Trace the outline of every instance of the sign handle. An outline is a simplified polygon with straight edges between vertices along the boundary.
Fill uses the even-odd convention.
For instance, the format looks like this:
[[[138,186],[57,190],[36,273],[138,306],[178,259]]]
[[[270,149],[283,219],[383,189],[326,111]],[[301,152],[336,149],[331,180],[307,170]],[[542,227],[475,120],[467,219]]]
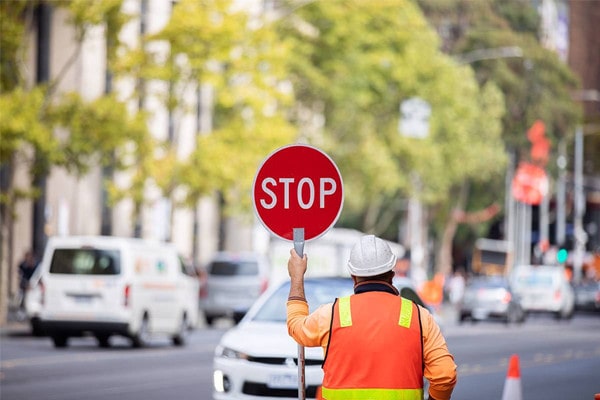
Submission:
[[[305,383],[305,351],[304,346],[298,344],[298,400],[306,400]]]
[[[293,228],[293,238],[294,248],[296,252],[302,259],[303,256],[304,242],[304,228]]]
[[[305,350],[303,346],[299,344],[298,347],[298,396],[299,400],[306,400],[305,385]],[[304,228],[293,228],[293,236],[294,248],[297,254],[301,257],[303,257],[304,241]]]

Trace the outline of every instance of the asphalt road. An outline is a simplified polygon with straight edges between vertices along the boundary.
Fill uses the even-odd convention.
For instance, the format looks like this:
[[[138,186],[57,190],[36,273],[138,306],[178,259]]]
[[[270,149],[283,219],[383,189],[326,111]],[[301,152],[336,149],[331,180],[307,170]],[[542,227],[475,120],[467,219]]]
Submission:
[[[173,347],[167,339],[156,339],[148,349],[132,349],[126,339],[113,338],[110,349],[99,349],[94,338],[72,338],[67,349],[55,349],[49,339],[30,336],[25,328],[3,329],[0,344],[0,398],[4,400],[82,400],[116,399],[123,400],[194,399],[211,400],[212,376],[212,354],[216,344],[229,325],[227,321],[221,321],[216,328],[199,327],[193,334],[188,345],[182,348]],[[451,322],[445,325],[444,333],[459,369],[459,380],[452,399],[475,400],[501,398],[507,371],[508,359],[513,354],[519,355],[523,400],[593,400],[595,393],[600,393],[600,313],[592,314],[577,314],[572,321],[558,321],[548,316],[535,316],[519,326],[506,326],[501,323],[484,323],[457,325]]]

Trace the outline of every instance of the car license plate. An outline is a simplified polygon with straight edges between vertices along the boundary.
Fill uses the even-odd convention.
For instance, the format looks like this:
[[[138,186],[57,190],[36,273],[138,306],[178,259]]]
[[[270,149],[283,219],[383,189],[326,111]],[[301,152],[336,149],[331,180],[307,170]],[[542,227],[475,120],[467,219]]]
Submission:
[[[91,304],[93,300],[93,298],[92,296],[84,295],[74,295],[76,296],[72,296],[74,300],[75,303],[80,304]]]
[[[267,384],[271,388],[287,389],[298,388],[298,374],[278,374],[276,375],[270,375]]]

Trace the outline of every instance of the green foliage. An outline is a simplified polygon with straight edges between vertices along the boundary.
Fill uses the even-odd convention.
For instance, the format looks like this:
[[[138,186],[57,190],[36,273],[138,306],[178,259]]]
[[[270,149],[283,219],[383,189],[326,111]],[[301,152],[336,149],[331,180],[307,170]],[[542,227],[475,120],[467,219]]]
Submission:
[[[325,124],[321,135],[306,131],[307,140],[330,153],[338,165],[344,178],[346,196],[342,220],[357,221],[356,215],[362,215],[361,230],[379,232],[387,231],[385,224],[378,226],[377,221],[397,222],[400,200],[415,192],[430,204],[446,203],[452,187],[465,179],[497,176],[504,165],[504,155],[495,151],[501,145],[499,123],[503,110],[501,93],[493,84],[481,91],[469,67],[461,67],[438,50],[438,38],[418,9],[409,0],[379,2],[343,1],[310,2],[293,13],[303,24],[284,21],[279,26],[283,36],[294,40],[294,50],[290,61],[291,75],[300,105],[296,119],[301,122],[303,110],[323,110]],[[433,107],[429,136],[421,140],[407,137],[398,131],[399,103],[415,95],[424,99]],[[410,180],[414,174],[420,177],[421,187],[415,187]],[[390,210],[396,210],[392,218],[385,218]]]
[[[26,53],[25,25],[37,2],[10,1],[1,3],[2,21],[1,43],[2,47],[2,91],[0,97],[0,165],[8,171],[13,171],[17,163],[25,163],[29,168],[31,179],[49,174],[53,166],[60,166],[76,174],[85,174],[92,165],[111,166],[116,169],[131,167],[131,159],[139,159],[150,152],[145,148],[150,143],[145,122],[137,115],[131,116],[127,111],[124,104],[111,96],[104,96],[90,102],[73,93],[55,94],[53,90],[60,83],[61,73],[45,85],[39,85],[27,90],[17,67],[22,62],[20,53]],[[104,23],[108,34],[108,40],[114,43],[109,49],[109,58],[116,50],[118,32],[128,17],[120,12],[122,0],[106,0],[90,2],[85,0],[54,1],[51,7],[63,7],[67,9],[71,25],[76,31],[77,46],[80,46],[90,28]],[[14,205],[12,199],[22,196],[36,196],[38,192],[21,188],[11,180],[1,198]],[[66,60],[61,69],[63,73],[72,66],[73,58]],[[134,155],[128,149],[134,149]]]
[[[14,89],[22,80],[22,72],[20,69],[20,64],[23,48],[22,44],[24,39],[25,31],[25,26],[24,21],[26,20],[27,12],[32,10],[33,2],[26,0],[16,0],[12,1],[0,1],[0,93]]]
[[[61,152],[65,158],[64,163],[67,168],[79,174],[86,173],[91,165],[113,166],[117,169],[121,169],[126,166],[126,161],[120,158],[118,151],[132,141],[136,142],[148,140],[148,132],[135,118],[131,117],[124,104],[111,96],[103,96],[91,102],[84,101],[79,95],[72,93],[63,97],[58,103],[53,112],[53,118],[56,126],[64,128],[67,132]]]
[[[254,172],[264,156],[276,148],[295,140],[295,131],[284,115],[292,99],[291,92],[283,89],[282,82],[287,79],[285,61],[289,53],[288,45],[278,37],[270,24],[261,16],[250,17],[246,11],[233,9],[231,1],[208,1],[182,0],[174,7],[171,19],[162,30],[145,38],[143,46],[132,50],[114,64],[117,72],[140,79],[167,82],[170,86],[169,93],[144,91],[146,96],[154,96],[173,112],[186,109],[184,91],[199,85],[208,85],[214,93],[214,129],[209,134],[199,137],[196,148],[187,160],[176,162],[172,155],[177,143],[165,144],[164,156],[159,156],[156,165],[160,166],[149,171],[153,180],[165,195],[170,195],[177,186],[184,188],[186,193],[185,204],[192,206],[201,197],[217,190],[223,193],[230,212],[248,212],[250,208],[250,190]]]
[[[528,0],[486,0],[474,2],[466,0],[444,0],[444,8],[438,8],[436,0],[418,0],[418,4],[423,8],[429,20],[441,30],[453,32],[454,36],[445,38],[446,48],[450,54],[464,54],[477,49],[495,49],[508,46],[516,46],[521,48],[523,56],[516,58],[498,58],[474,62],[472,66],[480,83],[492,81],[500,88],[505,97],[506,113],[503,119],[503,140],[509,148],[526,150],[529,145],[525,133],[535,120],[540,119],[545,123],[548,135],[556,145],[560,138],[572,134],[575,125],[581,117],[577,104],[571,99],[571,92],[579,86],[574,75],[555,53],[542,47],[537,37],[540,19],[535,8]]]
[[[0,98],[0,148],[0,165],[7,165],[11,160],[16,159],[29,165],[30,172],[34,174],[46,171],[50,164],[63,162],[64,158],[61,152],[59,143],[53,134],[52,128],[46,120],[45,93],[45,88],[40,86],[31,91],[27,91],[19,87],[9,92],[1,93]],[[33,154],[36,154],[43,163],[34,162]]]
[[[481,126],[490,127],[502,134],[494,140],[497,147],[496,153],[486,151],[482,148],[476,151],[491,164],[497,162],[493,155],[499,155],[502,148],[516,153],[521,159],[528,158],[530,145],[525,133],[537,119],[542,120],[546,127],[546,135],[553,141],[552,151],[556,150],[559,140],[571,135],[581,116],[578,108],[571,98],[571,92],[579,86],[573,74],[554,52],[544,49],[538,39],[540,18],[533,4],[526,0],[483,0],[479,1],[461,0],[416,0],[432,25],[436,27],[442,38],[444,51],[458,56],[482,49],[491,51],[506,47],[520,47],[522,57],[493,57],[489,59],[473,61],[469,66],[474,70],[477,80],[486,93],[488,86],[502,92],[504,113],[489,104],[491,114],[502,118],[480,120]],[[464,210],[479,210],[495,202],[503,204],[505,193],[504,181],[501,176],[487,180],[484,168],[481,177],[471,176],[462,184],[469,189]],[[466,247],[477,237],[485,236],[490,223],[459,228],[457,241],[461,243],[459,247]],[[435,223],[439,230],[448,221],[454,203],[448,203],[443,207],[437,207]],[[460,187],[454,187],[453,192],[458,193]],[[550,170],[555,163],[551,161],[548,166]],[[501,95],[490,93],[494,98]]]

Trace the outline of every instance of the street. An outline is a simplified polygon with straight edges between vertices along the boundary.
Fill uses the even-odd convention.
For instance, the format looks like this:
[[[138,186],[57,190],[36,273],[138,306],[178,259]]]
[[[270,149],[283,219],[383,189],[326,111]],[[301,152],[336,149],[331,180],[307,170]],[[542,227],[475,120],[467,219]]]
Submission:
[[[145,400],[164,399],[211,399],[212,379],[212,354],[216,344],[229,325],[226,321],[220,321],[216,328],[199,327],[192,335],[188,345],[182,348],[173,347],[168,340],[157,338],[148,349],[131,349],[127,339],[111,338],[111,349],[100,349],[94,338],[73,338],[68,348],[56,350],[48,338],[30,336],[25,328],[4,330],[1,339],[0,397],[4,400],[44,399],[48,400],[95,399]],[[452,321],[444,325],[444,333],[459,369],[459,379],[452,399],[472,400],[501,398],[509,358],[513,353],[519,356],[524,400],[592,400],[595,393],[600,393],[600,314],[578,314],[570,321],[558,321],[546,315],[532,316],[522,325],[506,326],[502,323],[488,322],[457,324]]]

